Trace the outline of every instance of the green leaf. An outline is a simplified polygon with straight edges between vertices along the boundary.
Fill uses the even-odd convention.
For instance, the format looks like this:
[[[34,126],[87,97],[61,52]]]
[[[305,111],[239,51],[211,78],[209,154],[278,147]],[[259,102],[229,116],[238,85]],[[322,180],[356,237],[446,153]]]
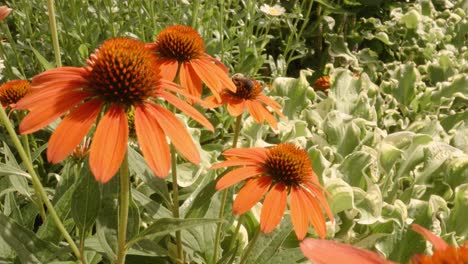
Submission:
[[[326,188],[329,193],[331,198],[329,203],[332,211],[335,214],[349,209],[354,208],[354,195],[352,187],[346,182],[339,178],[334,178],[327,181],[325,185]]]
[[[340,57],[345,59],[348,64],[358,65],[358,61],[356,56],[349,50],[347,44],[342,36],[335,34],[326,34],[325,36],[325,40],[329,45],[329,49],[328,51],[331,57]]]
[[[269,261],[269,263],[296,263],[301,260],[305,258],[300,248],[289,248],[287,249],[283,249],[278,251]]]
[[[398,85],[394,91],[393,90],[393,95],[397,101],[404,105],[408,107],[414,98],[416,94],[416,82],[419,81],[419,73],[412,63],[408,63],[401,66],[396,72],[396,78],[398,81]]]
[[[466,237],[468,234],[468,214],[466,213],[468,210],[468,184],[464,184],[459,186],[455,189],[454,207],[451,211],[450,216],[447,222],[447,227],[448,231],[455,231],[458,236]]]
[[[167,235],[173,233],[177,231],[194,227],[202,225],[212,224],[223,221],[219,219],[198,218],[185,219],[167,218],[161,218],[156,220],[149,226],[127,243],[129,247],[140,240],[147,237],[155,237]]]
[[[246,263],[255,263],[260,264],[267,263],[271,263],[270,261],[281,249],[283,243],[292,231],[292,223],[289,216],[283,218],[279,226],[277,226],[273,232],[266,234],[261,233],[247,259]]]
[[[90,170],[88,163],[86,161],[85,165],[81,171],[80,179],[77,183],[74,191],[71,202],[71,214],[77,226],[83,234],[87,232],[87,231],[91,229],[95,222],[99,212],[101,199],[101,195],[99,185],[96,181]]]
[[[442,86],[440,90],[433,93],[431,100],[435,103],[440,103],[441,99],[444,98],[450,98],[459,97],[468,100],[468,76],[464,74],[465,75],[457,75],[450,84]]]
[[[47,263],[59,248],[48,242],[40,239],[31,231],[19,225],[0,212],[0,235],[5,242],[13,249],[22,263]]]
[[[416,29],[422,18],[420,13],[419,13],[415,10],[411,10],[405,14],[401,18],[399,22],[405,24],[405,26],[409,29]]]
[[[46,60],[45,57],[40,54],[34,47],[30,46],[31,49],[40,63],[44,69],[44,70],[48,70],[54,68],[54,65]]]

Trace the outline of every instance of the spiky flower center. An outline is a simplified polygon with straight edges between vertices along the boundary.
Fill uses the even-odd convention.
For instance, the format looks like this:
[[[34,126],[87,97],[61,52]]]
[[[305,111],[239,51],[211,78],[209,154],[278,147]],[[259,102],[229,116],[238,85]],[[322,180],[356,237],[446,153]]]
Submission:
[[[240,73],[236,73],[231,78],[233,82],[236,86],[236,92],[233,92],[229,91],[230,94],[236,97],[243,99],[254,99],[261,93],[262,89],[262,85],[257,81],[249,78]]]
[[[168,59],[172,59],[176,60],[180,62],[188,61],[199,58],[203,54],[205,50],[204,42],[200,35],[192,28],[188,26],[182,25],[174,25],[166,28],[160,32],[156,39],[155,52],[162,58]]]
[[[0,101],[3,106],[7,106],[13,104],[15,104],[27,94],[31,91],[31,87],[29,81],[25,80],[14,80],[3,84],[0,88]]]
[[[128,38],[116,38],[104,42],[99,48],[96,54],[92,55],[88,61],[90,72],[88,78],[90,88],[93,93],[104,101],[111,103],[119,103],[125,106],[128,106],[140,103],[152,95],[160,80],[159,72],[159,68],[156,63],[156,59],[149,50],[146,49],[144,44],[140,41]]]
[[[310,159],[307,152],[290,143],[282,143],[268,150],[268,156],[264,165],[267,172],[275,181],[284,183],[287,186],[297,186],[306,181],[312,174],[312,169]]]
[[[468,263],[468,242],[464,242],[466,243],[460,247],[450,246],[443,250],[435,250],[432,256],[420,255],[414,256],[412,259],[411,264],[422,264],[445,263]]]

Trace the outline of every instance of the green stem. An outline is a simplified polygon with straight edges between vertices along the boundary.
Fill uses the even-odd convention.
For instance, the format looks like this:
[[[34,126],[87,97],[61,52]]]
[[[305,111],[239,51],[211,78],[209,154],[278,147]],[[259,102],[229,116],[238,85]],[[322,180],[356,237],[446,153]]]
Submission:
[[[3,107],[0,107],[0,119],[4,124],[13,142],[31,177],[33,186],[37,194],[40,196],[48,210],[49,214],[59,230],[69,244],[70,247],[77,258],[77,259],[81,260],[81,255],[79,250],[77,246],[65,228],[62,222],[58,216],[52,204],[48,199],[47,194],[44,189],[44,188],[35,171],[31,160],[28,157],[9,119]]]
[[[240,215],[238,219],[236,227],[234,232],[229,246],[229,250],[233,248],[237,237],[244,220],[244,215]]]
[[[176,153],[175,149],[173,145],[171,145],[171,167],[172,173],[173,201],[173,207],[172,209],[174,218],[179,218],[179,196],[178,187],[177,174]],[[176,236],[177,254],[178,258],[183,262],[183,252],[182,248],[181,231],[176,231]]]
[[[6,26],[5,25],[6,30],[5,31],[7,34],[8,40],[10,43],[12,49],[15,54],[16,60],[18,64],[18,66],[24,78],[26,78],[26,77],[23,65],[21,60],[20,59],[19,53],[16,47],[16,42],[13,37],[9,28],[7,24],[5,24]],[[6,56],[5,59],[6,61]]]
[[[128,218],[129,207],[130,191],[129,172],[128,163],[128,152],[126,152],[120,168],[120,197],[119,206],[118,231],[118,235],[117,258],[117,263],[121,264],[125,263],[126,245],[126,238]]]
[[[196,1],[193,1],[192,19],[191,26],[194,29],[196,29],[197,25],[197,22],[200,5],[200,1],[198,0],[194,0]]]
[[[220,241],[222,226],[223,226],[222,222],[218,222],[215,235],[214,251],[213,256],[213,263],[216,263],[218,256],[218,249]],[[233,143],[232,148],[236,148],[238,140],[241,124],[242,119],[242,115],[239,115],[236,119],[236,123],[235,125]],[[220,211],[218,216],[219,220],[224,218],[224,210],[227,198],[228,193],[228,189],[222,191],[222,196],[221,200]]]
[[[244,264],[248,258],[248,257],[254,246],[261,232],[260,231],[260,227],[259,227],[256,232],[254,236],[248,245],[246,250],[245,250],[244,254],[241,259],[239,264]]]
[[[56,67],[60,67],[62,66],[61,61],[61,56],[60,52],[58,36],[56,22],[55,15],[54,0],[47,0],[48,14],[51,31],[52,40],[53,44],[54,52],[55,57]]]

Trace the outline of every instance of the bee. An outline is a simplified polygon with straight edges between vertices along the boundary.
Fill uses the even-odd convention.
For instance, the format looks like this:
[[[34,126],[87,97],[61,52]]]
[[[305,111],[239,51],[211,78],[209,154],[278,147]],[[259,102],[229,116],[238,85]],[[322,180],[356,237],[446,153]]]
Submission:
[[[250,91],[255,88],[255,83],[253,80],[241,73],[235,73],[231,78],[233,82],[239,90],[240,89],[244,89],[248,91]]]

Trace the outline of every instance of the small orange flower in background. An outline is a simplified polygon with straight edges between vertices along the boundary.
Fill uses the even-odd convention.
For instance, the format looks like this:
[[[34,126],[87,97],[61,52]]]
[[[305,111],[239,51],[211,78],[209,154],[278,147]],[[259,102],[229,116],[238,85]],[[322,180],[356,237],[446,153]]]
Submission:
[[[323,240],[307,238],[300,243],[300,247],[305,257],[312,261],[315,264],[344,264],[342,263],[351,264],[397,264],[387,260],[375,253],[371,251],[358,248],[345,244],[329,240]]]
[[[204,106],[210,108],[214,108],[227,103],[227,109],[230,115],[235,116],[239,116],[247,109],[256,122],[261,124],[265,119],[275,130],[278,128],[276,119],[267,107],[270,107],[276,114],[282,118],[285,118],[281,111],[281,105],[269,97],[262,93],[262,86],[258,81],[248,78],[241,74],[238,73],[232,76],[232,79],[237,88],[236,93],[226,89],[221,94],[221,101],[218,101],[215,96],[210,96],[206,98]]]
[[[314,84],[313,85],[314,90],[319,91],[323,91],[321,92],[327,93],[329,88],[330,88],[331,83],[330,82],[330,76],[326,75],[324,75],[315,80]]]
[[[17,102],[33,90],[31,90],[30,82],[26,80],[13,80],[8,82],[7,82],[0,86],[0,102],[4,108],[9,107],[14,108]]]
[[[7,6],[3,5],[4,6],[0,6],[0,20],[4,20],[12,11],[12,9]]]
[[[326,212],[329,218],[333,221],[333,216],[330,209],[317,176],[312,169],[310,159],[307,152],[292,144],[283,143],[270,148],[239,148],[227,150],[223,154],[227,160],[213,166],[213,169],[225,167],[237,167],[225,175],[217,182],[216,189],[223,190],[241,181],[249,179],[238,193],[233,205],[234,214],[240,215],[245,213],[249,210],[267,193],[262,206],[260,221],[260,228],[262,232],[269,233],[279,224],[285,211],[288,194],[290,195],[290,212],[292,221],[297,238],[301,240],[305,237],[310,222],[322,239],[326,236],[326,221],[322,209]]]
[[[415,264],[435,264],[440,263],[463,264],[468,263],[468,241],[465,241],[463,245],[459,247],[452,246],[448,244],[443,240],[432,233],[428,230],[416,224],[412,224],[412,229],[416,232],[420,234],[433,245],[434,250],[433,255],[427,256],[429,255],[418,254],[413,256],[410,263]]]
[[[155,42],[147,45],[149,49],[155,52],[158,58],[158,62],[161,66],[161,73],[163,78],[167,80],[173,81],[177,74],[179,68],[179,78],[181,86],[188,89],[189,93],[197,98],[201,98],[202,92],[202,81],[210,89],[215,96],[219,99],[219,94],[225,87],[233,92],[237,89],[230,79],[228,73],[227,68],[218,60],[205,53],[205,49],[204,42],[200,35],[191,27],[183,25],[173,25],[167,27],[160,32],[156,38]]]
[[[32,92],[17,103],[16,109],[26,109],[30,111],[20,125],[20,133],[25,134],[35,132],[66,113],[71,111],[59,124],[49,140],[47,154],[49,162],[58,163],[69,155],[88,133],[102,111],[104,112],[95,130],[89,152],[89,165],[96,179],[104,183],[110,180],[118,170],[126,152],[129,132],[127,113],[134,110],[134,121],[137,138],[144,157],[155,174],[160,177],[166,177],[170,169],[170,155],[166,135],[184,157],[194,163],[200,163],[200,155],[190,135],[174,114],[157,103],[156,99],[164,99],[209,129],[214,129],[206,118],[187,103],[172,93],[180,93],[178,86],[173,83],[160,78],[157,61],[154,55],[140,41],[128,38],[116,38],[104,42],[88,60],[86,67],[63,67],[49,70],[34,77],[32,81]]]

